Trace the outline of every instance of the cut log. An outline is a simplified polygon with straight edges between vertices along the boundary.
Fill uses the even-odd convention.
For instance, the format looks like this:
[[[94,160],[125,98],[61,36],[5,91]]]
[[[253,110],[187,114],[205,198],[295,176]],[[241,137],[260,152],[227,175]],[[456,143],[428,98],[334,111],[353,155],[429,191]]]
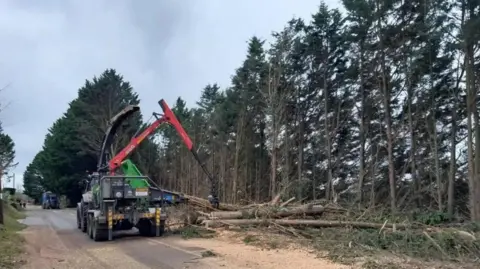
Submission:
[[[205,208],[212,210],[216,210],[211,206],[210,202],[206,199],[201,198],[193,196],[188,195],[184,195],[190,205],[195,205],[200,207]],[[220,203],[220,210],[227,210],[229,211],[238,210],[238,207],[233,205],[222,203]]]
[[[282,194],[281,192],[279,193],[274,197],[270,203],[270,205],[274,205],[278,204],[278,203],[280,200]]]
[[[223,219],[221,220],[205,220],[201,223],[211,228],[219,227],[225,225],[243,226],[260,225],[268,225],[274,223],[279,225],[290,226],[307,226],[320,228],[323,227],[347,227],[349,226],[357,228],[370,228],[379,229],[385,224],[381,223],[358,222],[352,221],[337,221],[315,220],[289,219]],[[406,229],[410,225],[400,224],[387,224],[384,226],[391,229],[394,225],[398,229]]]
[[[325,211],[324,207],[319,205],[316,206],[310,205],[304,206],[289,208],[285,208],[265,207],[253,209],[234,211],[218,211],[209,213],[211,219],[246,219],[258,217],[268,217],[272,218],[287,217],[295,215],[320,215]]]

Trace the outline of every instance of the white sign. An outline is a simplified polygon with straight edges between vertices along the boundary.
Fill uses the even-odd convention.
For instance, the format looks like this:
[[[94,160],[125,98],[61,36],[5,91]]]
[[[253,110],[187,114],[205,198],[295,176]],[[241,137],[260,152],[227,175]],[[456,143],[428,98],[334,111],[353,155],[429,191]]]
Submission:
[[[148,191],[136,191],[136,196],[148,196]]]

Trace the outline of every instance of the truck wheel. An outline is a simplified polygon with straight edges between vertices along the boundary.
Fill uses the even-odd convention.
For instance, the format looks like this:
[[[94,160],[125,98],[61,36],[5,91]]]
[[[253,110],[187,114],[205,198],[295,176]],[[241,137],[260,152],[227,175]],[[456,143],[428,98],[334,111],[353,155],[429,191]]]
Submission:
[[[93,215],[89,214],[87,220],[87,227],[88,235],[92,240],[93,238]]]
[[[87,210],[88,210],[86,206],[84,206],[80,205],[80,209],[81,231],[85,233],[86,233],[88,228],[87,227]]]
[[[92,224],[92,239],[97,242],[106,240],[108,236],[108,230],[103,229],[101,229],[106,227],[101,227],[104,225],[100,225],[96,219],[93,219]]]
[[[88,229],[87,224],[86,218],[83,215],[81,218],[81,231],[84,233],[86,233]]]
[[[79,207],[77,206],[76,214],[77,216],[77,227],[78,229],[82,229],[81,220]]]

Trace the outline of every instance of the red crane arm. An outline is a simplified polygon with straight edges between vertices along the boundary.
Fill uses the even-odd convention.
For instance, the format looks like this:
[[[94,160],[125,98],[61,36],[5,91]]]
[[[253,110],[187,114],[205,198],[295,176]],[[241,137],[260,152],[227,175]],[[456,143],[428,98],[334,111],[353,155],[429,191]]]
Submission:
[[[111,174],[114,174],[115,170],[120,167],[121,163],[128,157],[133,150],[137,148],[140,143],[147,137],[153,133],[161,124],[168,120],[162,116],[155,121],[149,126],[140,134],[132,139],[126,147],[125,147],[109,161],[109,170]]]
[[[182,139],[186,146],[190,152],[193,148],[193,143],[181,124],[173,112],[169,107],[166,102],[162,99],[158,102],[164,112],[164,116],[169,124],[171,124],[176,130]]]
[[[111,174],[114,174],[115,170],[120,167],[121,163],[125,160],[132,151],[137,148],[140,143],[147,137],[151,135],[161,124],[165,123],[169,123],[174,127],[181,137],[187,148],[191,151],[193,147],[193,143],[173,112],[166,103],[163,99],[159,101],[159,103],[164,113],[163,115],[153,114],[158,118],[140,134],[132,139],[126,147],[124,148],[109,161],[109,170]]]

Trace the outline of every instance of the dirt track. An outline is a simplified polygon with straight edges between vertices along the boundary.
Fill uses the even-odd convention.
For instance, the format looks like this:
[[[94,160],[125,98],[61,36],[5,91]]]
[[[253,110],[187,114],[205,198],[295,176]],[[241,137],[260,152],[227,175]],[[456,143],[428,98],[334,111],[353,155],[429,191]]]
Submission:
[[[27,241],[28,263],[22,268],[36,269],[67,268],[71,269],[88,268],[133,268],[137,269],[148,268],[174,269],[181,268],[233,268],[256,268],[260,269],[273,268],[322,268],[327,269],[348,268],[317,259],[313,255],[298,251],[274,250],[268,251],[221,239],[202,239],[184,240],[178,237],[169,235],[159,238],[146,238],[137,236],[134,232],[117,235],[115,241],[109,242],[94,242],[76,228],[76,221],[75,210],[45,210],[35,207],[27,210],[28,218],[23,222],[29,226],[24,232]],[[215,253],[215,257],[204,257],[206,253]]]

